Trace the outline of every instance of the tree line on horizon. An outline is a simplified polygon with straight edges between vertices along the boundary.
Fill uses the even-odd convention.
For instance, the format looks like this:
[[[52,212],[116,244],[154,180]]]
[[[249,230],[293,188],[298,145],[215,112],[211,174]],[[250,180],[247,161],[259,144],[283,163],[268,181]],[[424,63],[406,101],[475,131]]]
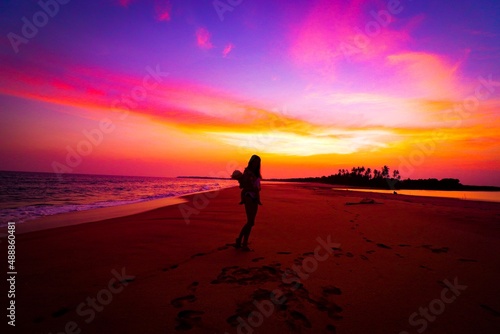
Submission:
[[[500,187],[494,186],[485,186],[463,185],[459,179],[451,178],[447,178],[439,179],[435,178],[421,179],[402,179],[399,170],[396,169],[392,171],[388,166],[384,165],[381,169],[374,169],[362,167],[352,167],[351,170],[345,169],[338,169],[338,173],[327,176],[315,177],[289,178],[283,179],[274,178],[264,179],[267,181],[297,182],[313,182],[347,186],[394,190],[404,189],[415,190],[441,190],[496,191],[500,191]],[[178,178],[224,179],[230,179],[230,178],[194,176],[178,176]]]
[[[470,187],[462,185],[459,179],[449,178],[444,178],[440,180],[435,178],[423,179],[401,179],[400,171],[396,169],[391,172],[391,169],[385,164],[380,170],[362,167],[353,167],[350,171],[347,169],[339,169],[337,173],[328,176],[282,179],[270,179],[274,181],[305,182],[318,182],[330,184],[372,188],[396,190],[401,189],[416,189],[439,190],[458,190]]]

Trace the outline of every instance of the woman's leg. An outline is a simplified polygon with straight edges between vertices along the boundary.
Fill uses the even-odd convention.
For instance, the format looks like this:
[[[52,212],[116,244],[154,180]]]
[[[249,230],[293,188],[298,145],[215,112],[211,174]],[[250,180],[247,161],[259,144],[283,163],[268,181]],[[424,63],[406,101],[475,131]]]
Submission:
[[[243,227],[240,233],[240,235],[239,239],[242,240],[242,245],[245,246],[248,244],[248,240],[251,232],[251,230],[254,225],[256,216],[258,209],[258,203],[257,203],[249,197],[246,197],[245,202],[245,208],[247,219],[247,223]]]

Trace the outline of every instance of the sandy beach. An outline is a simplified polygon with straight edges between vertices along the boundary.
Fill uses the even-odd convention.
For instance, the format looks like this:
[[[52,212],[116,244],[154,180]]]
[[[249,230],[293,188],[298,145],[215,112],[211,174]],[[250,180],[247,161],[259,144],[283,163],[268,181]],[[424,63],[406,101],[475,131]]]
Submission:
[[[239,205],[239,188],[231,188],[216,192],[185,196],[186,202],[132,215],[89,223],[18,234],[16,240],[16,333],[368,333],[499,333],[500,327],[500,203],[495,203],[341,191],[320,185],[268,184],[263,186],[262,202],[250,240],[253,252],[243,252],[230,246],[245,222],[244,206]],[[367,197],[374,200],[375,204],[355,204]]]

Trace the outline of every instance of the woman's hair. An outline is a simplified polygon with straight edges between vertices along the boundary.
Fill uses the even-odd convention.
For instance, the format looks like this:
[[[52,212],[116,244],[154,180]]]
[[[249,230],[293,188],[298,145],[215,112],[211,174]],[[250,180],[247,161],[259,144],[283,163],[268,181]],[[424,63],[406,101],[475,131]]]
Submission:
[[[250,170],[256,177],[261,178],[262,178],[261,173],[261,159],[260,157],[256,155],[252,155],[252,156],[249,161],[247,166],[246,169]],[[258,162],[256,166],[254,167],[252,167],[252,166],[255,160],[256,161]]]

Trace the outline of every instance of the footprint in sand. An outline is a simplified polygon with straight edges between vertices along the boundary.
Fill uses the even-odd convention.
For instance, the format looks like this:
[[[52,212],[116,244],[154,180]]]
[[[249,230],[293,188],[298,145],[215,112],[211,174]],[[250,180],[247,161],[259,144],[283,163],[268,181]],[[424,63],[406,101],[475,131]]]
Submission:
[[[341,320],[344,318],[338,314],[344,310],[339,306],[333,303],[329,308],[328,311],[328,317],[335,320]]]
[[[200,257],[206,255],[206,253],[200,252],[201,253],[197,253],[191,256],[191,258]]]
[[[405,244],[400,244],[397,246],[402,247],[411,247],[411,245]]]
[[[238,269],[234,271],[233,272],[234,275],[244,275],[250,273],[250,271],[249,270],[244,268],[239,268],[241,269]]]
[[[254,302],[256,300],[254,297],[253,299],[237,303],[237,306],[236,313],[230,316],[225,321],[233,327],[237,327],[240,323],[238,320],[238,318],[246,319],[251,313],[255,311],[255,307]],[[265,298],[269,298],[269,294],[268,296]],[[258,289],[261,290],[263,289]]]
[[[483,304],[480,304],[480,307],[490,312],[493,316],[498,317],[500,317],[500,312],[499,312],[496,310],[492,308],[487,305]]]
[[[250,261],[255,262],[256,262],[260,261],[264,259],[264,257],[259,257],[255,258]]]
[[[260,285],[265,282],[281,282],[280,287],[287,298],[279,308],[278,316],[277,318],[285,323],[292,332],[299,332],[306,328],[312,328],[311,321],[303,312],[306,301],[316,307],[319,311],[327,314],[328,318],[335,320],[339,320],[343,318],[339,314],[343,309],[331,301],[329,295],[341,295],[341,289],[331,285],[322,287],[323,295],[316,299],[308,291],[302,284],[291,286],[283,282],[283,276],[293,272],[289,269],[284,271],[279,269],[280,265],[278,262],[258,268],[254,267],[248,268],[248,272],[247,277],[239,277],[235,275],[238,279],[246,279],[250,285],[257,283]],[[272,288],[269,289],[257,288],[245,301],[238,303],[234,314],[225,319],[232,327],[236,327],[240,325],[238,318],[247,318],[249,314],[255,311],[255,301],[265,300],[269,300],[272,293]],[[328,331],[335,333],[335,327],[331,324]],[[219,277],[221,283],[228,283],[223,281],[225,277]]]
[[[199,283],[198,281],[196,281],[192,282],[188,287],[188,291],[189,290],[193,292],[195,292],[197,287],[198,287]]]
[[[206,312],[203,311],[191,310],[190,310],[183,310],[178,313],[177,318],[182,319],[197,319]]]
[[[264,300],[268,300],[270,299],[272,295],[272,291],[265,289],[260,288],[256,290],[255,290],[252,296],[253,299],[259,301]]]
[[[318,300],[316,300],[310,297],[308,297],[307,301],[316,306],[317,309],[322,312],[328,311],[328,307],[329,303],[327,299],[323,297]]]
[[[334,325],[328,324],[325,329],[326,329],[327,333],[328,332],[336,333],[336,327]]]
[[[371,254],[372,254],[376,251],[374,250],[369,250],[367,251],[366,252],[366,253]]]
[[[290,312],[290,314],[294,320],[301,321],[304,327],[309,328],[313,327],[312,326],[310,320],[302,313],[298,311],[294,310]]]
[[[434,253],[438,254],[441,253],[447,253],[449,249],[448,247],[434,248],[432,248],[432,245],[425,244],[421,247],[431,250]]]
[[[162,271],[164,271],[164,272],[178,268],[178,266],[179,265],[175,264],[167,268],[163,268]]]
[[[128,276],[128,277],[120,281],[118,281],[114,282],[113,287],[117,288],[121,286],[120,284],[124,285],[125,286],[129,283],[135,281],[135,276]]]
[[[447,286],[443,281],[439,280],[438,279],[437,283],[444,288],[448,287]]]
[[[58,310],[52,313],[52,317],[55,318],[63,316],[65,314],[70,311],[70,309],[66,307],[63,307]]]
[[[392,249],[391,247],[386,245],[382,243],[377,243],[376,245],[381,248],[388,249]]]
[[[224,272],[232,269],[236,269],[240,267],[238,266],[234,265],[236,266],[230,266],[222,268],[222,272],[223,270]]]
[[[180,308],[182,307],[188,302],[192,303],[192,302],[196,301],[196,297],[195,296],[191,294],[191,295],[184,296],[173,299],[172,299],[170,303],[176,308]]]
[[[449,249],[448,247],[443,247],[441,248],[431,248],[431,251],[434,253],[447,253]]]
[[[282,255],[288,255],[292,253],[288,251],[280,251],[278,252],[277,253],[277,254]]]
[[[360,255],[360,258],[364,260],[368,260],[368,258],[366,256],[362,255]]]
[[[248,285],[261,284],[265,282],[276,281],[280,281],[281,279],[282,271],[279,270],[279,264],[273,264],[271,265],[266,265],[259,267],[255,267],[231,269],[222,269],[220,274],[217,277],[217,278],[211,281],[211,284],[229,284]]]
[[[352,258],[353,257],[355,256],[350,252],[347,252],[345,255],[348,257]]]
[[[301,255],[306,256],[314,255],[314,252],[306,252]]]
[[[201,322],[201,317],[204,313],[203,311],[189,310],[184,310],[179,312],[176,318],[177,323],[178,323],[175,328],[175,330],[180,331],[184,331],[192,329],[195,326],[199,325]]]
[[[261,268],[262,271],[265,271],[273,275],[278,274],[279,274],[279,269],[276,268],[280,266],[281,265],[275,266],[277,265],[263,265]]]
[[[238,320],[239,317],[244,318],[244,315],[243,317],[239,314],[235,314],[230,316],[226,319],[226,322],[232,326],[232,327],[236,327],[240,324]]]
[[[362,238],[367,242],[371,242],[369,243],[373,242],[373,241],[365,237]]]
[[[322,287],[322,293],[325,297],[331,295],[341,295],[341,291],[340,288],[330,285],[328,286],[326,286]]]

